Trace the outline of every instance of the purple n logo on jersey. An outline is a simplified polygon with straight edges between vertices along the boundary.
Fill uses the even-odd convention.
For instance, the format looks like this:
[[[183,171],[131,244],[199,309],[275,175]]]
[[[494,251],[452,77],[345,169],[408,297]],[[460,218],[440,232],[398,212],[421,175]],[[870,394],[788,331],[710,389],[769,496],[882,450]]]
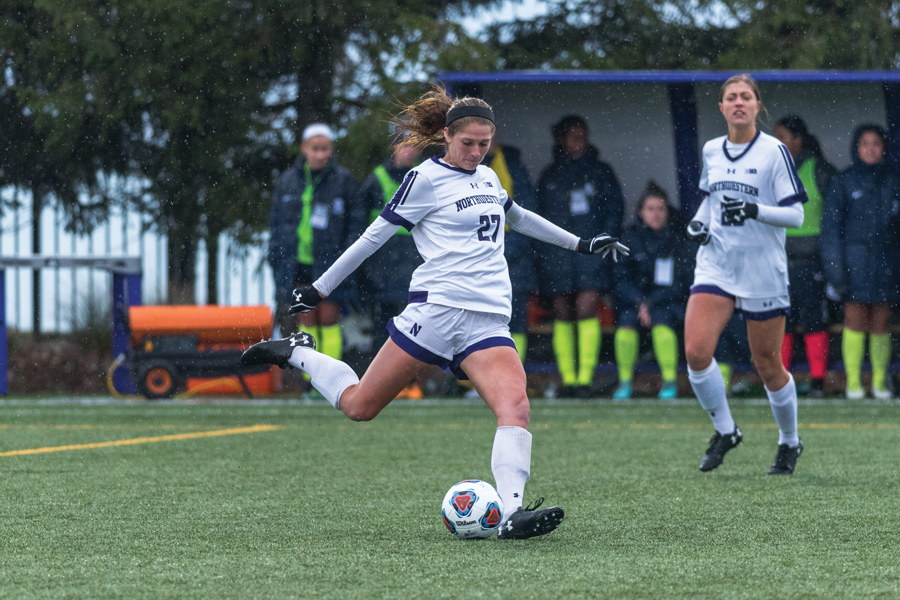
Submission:
[[[410,332],[413,336],[417,336],[420,331],[421,331],[422,327],[416,323],[415,322],[410,330]]]

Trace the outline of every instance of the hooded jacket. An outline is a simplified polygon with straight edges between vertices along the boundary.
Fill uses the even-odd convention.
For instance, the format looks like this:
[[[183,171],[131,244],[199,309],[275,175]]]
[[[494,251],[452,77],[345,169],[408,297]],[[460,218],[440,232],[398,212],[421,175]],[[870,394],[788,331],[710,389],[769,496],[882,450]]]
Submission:
[[[856,128],[851,145],[852,165],[834,177],[824,203],[821,234],[821,252],[826,279],[840,295],[851,294],[858,301],[881,302],[889,288],[896,288],[895,276],[898,247],[897,229],[900,213],[900,174],[886,162],[888,141],[881,127],[867,125]],[[858,141],[865,131],[878,131],[885,143],[885,159],[875,165],[867,165],[858,156]]]
[[[313,226],[313,279],[318,278],[362,232],[365,226],[365,214],[357,200],[359,185],[348,169],[336,164],[332,158],[317,176],[321,178],[313,193],[312,210],[317,217]],[[303,208],[302,195],[305,188],[304,161],[302,157],[280,176],[273,193],[269,221],[270,236],[268,250],[268,259],[274,274],[276,294],[289,292],[295,283],[298,261],[298,228]]]

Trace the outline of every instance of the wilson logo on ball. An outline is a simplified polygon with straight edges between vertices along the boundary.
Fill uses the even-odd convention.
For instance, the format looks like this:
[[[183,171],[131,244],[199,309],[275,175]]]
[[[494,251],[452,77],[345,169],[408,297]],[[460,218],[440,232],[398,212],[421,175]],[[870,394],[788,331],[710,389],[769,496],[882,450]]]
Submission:
[[[462,517],[469,516],[475,503],[477,502],[478,498],[474,491],[474,490],[457,491],[452,497],[450,502],[458,515]]]

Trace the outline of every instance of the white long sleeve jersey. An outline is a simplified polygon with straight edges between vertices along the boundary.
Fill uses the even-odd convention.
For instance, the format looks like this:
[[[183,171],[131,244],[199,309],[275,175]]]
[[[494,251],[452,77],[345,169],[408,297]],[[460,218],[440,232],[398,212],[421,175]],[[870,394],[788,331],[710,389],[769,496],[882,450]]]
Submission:
[[[703,165],[699,189],[706,196],[694,218],[710,225],[711,242],[698,250],[694,284],[712,284],[735,296],[749,298],[788,295],[788,275],[785,248],[785,226],[799,226],[803,218],[802,203],[806,202],[806,194],[787,148],[774,137],[761,132],[745,147],[729,152],[725,136],[710,140],[704,146],[702,156]],[[759,218],[736,225],[723,218],[721,204],[731,200],[742,200],[759,205]]]
[[[511,310],[511,287],[504,252],[504,228],[507,221],[512,229],[540,240],[576,251],[579,238],[512,202],[500,184],[496,174],[485,165],[471,171],[451,166],[438,158],[433,158],[409,172],[398,190],[379,216],[364,233],[313,285],[323,296],[327,296],[365,260],[371,256],[402,226],[410,230],[418,251],[425,261],[414,273],[409,287],[411,301],[422,301],[469,310],[502,314],[509,317]]]

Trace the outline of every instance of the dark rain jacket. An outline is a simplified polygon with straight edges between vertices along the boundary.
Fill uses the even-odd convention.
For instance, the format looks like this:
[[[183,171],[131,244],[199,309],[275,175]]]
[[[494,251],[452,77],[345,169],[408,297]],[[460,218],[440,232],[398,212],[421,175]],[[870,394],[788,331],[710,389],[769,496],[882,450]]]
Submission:
[[[855,131],[851,145],[852,165],[834,177],[824,204],[821,237],[821,251],[824,271],[827,279],[844,301],[871,303],[885,303],[894,301],[897,297],[898,260],[900,256],[897,226],[900,222],[900,174],[884,161],[876,165],[867,165],[858,157],[857,146],[862,133],[872,127],[860,127]]]
[[[639,219],[622,234],[622,243],[630,248],[631,256],[614,264],[615,294],[617,308],[635,308],[644,302],[650,307],[676,306],[683,311],[693,278],[694,260],[692,249],[682,232],[683,228],[674,229],[672,221],[660,232],[654,232]],[[661,285],[656,282],[657,259],[672,261],[672,285]],[[677,210],[670,207],[670,214]]]
[[[363,231],[365,226],[365,214],[358,202],[359,185],[349,170],[335,163],[333,158],[322,171],[322,177],[313,194],[312,203],[313,212],[318,216],[313,226],[313,279],[317,279]],[[298,236],[297,231],[302,212],[302,194],[305,188],[304,161],[302,157],[280,176],[273,193],[269,221],[269,236],[268,259],[273,271],[277,298],[284,302],[295,284],[298,262]]]
[[[620,184],[611,166],[599,160],[599,152],[593,145],[578,159],[569,158],[558,144],[553,150],[553,162],[542,173],[538,184],[537,213],[581,238],[591,238],[602,233],[618,236],[620,232],[624,213],[624,202]],[[539,253],[543,290],[549,293],[574,292],[591,289],[612,289],[610,262],[583,255],[547,244]]]

